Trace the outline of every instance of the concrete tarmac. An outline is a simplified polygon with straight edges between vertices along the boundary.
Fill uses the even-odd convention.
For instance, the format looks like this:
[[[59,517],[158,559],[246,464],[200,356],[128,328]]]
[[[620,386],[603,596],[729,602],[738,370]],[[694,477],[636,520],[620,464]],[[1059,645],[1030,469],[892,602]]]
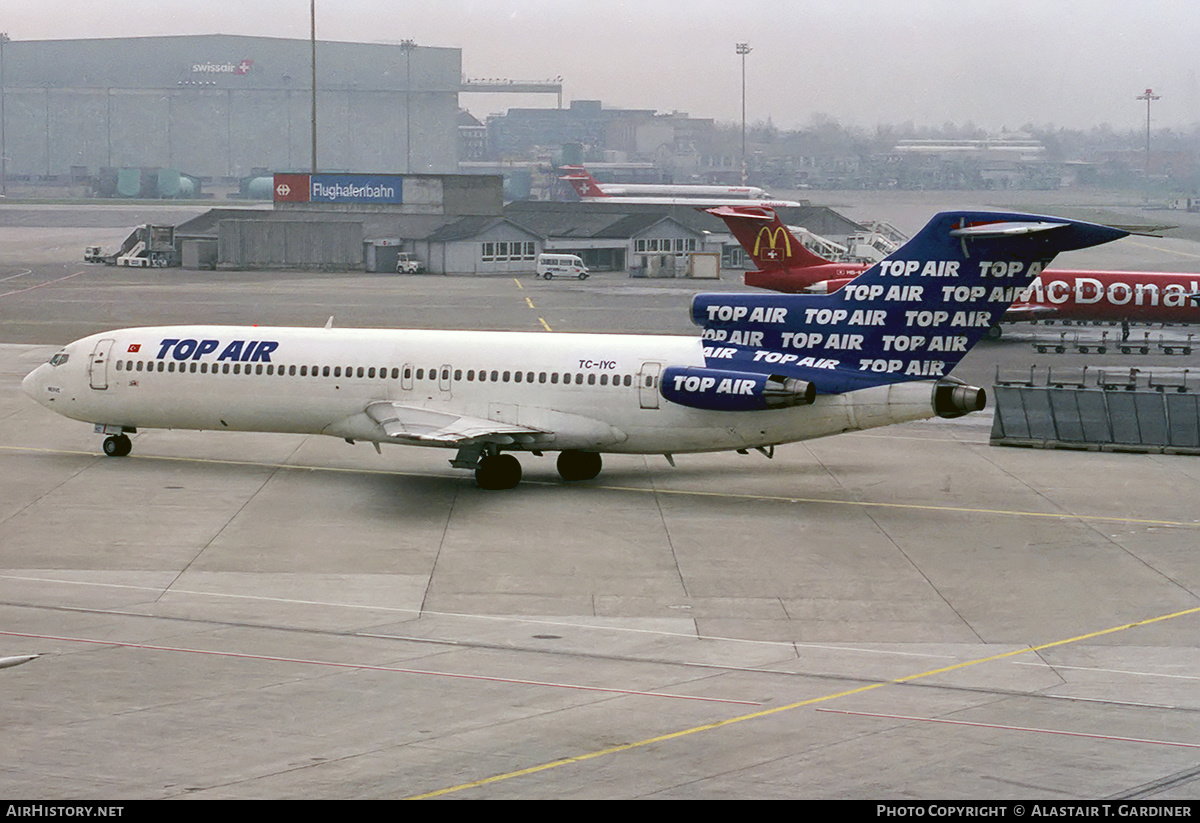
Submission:
[[[770,461],[755,453],[645,457],[608,456],[597,480],[569,486],[558,479],[551,457],[522,456],[526,480],[512,492],[484,492],[439,449],[354,447],[327,437],[146,430],[127,459],[104,458],[89,426],[55,416],[19,392],[20,379],[64,342],[104,328],[184,321],[340,325],[691,333],[687,301],[694,290],[740,288],[732,272],[720,284],[634,280],[603,273],[584,283],[347,274],[121,271],[76,263],[78,231],[58,216],[44,228],[0,229],[0,505],[0,655],[45,654],[0,676],[9,707],[0,720],[0,794],[31,798],[555,798],[1188,799],[1200,793],[1200,460],[1194,457],[989,447],[990,412],[781,446]],[[1018,327],[1000,343],[980,345],[955,374],[988,384],[995,369],[1061,362],[1029,345],[1043,327]],[[1152,241],[1142,257],[1170,259],[1186,270],[1200,243]],[[1109,355],[1104,365],[1188,367],[1195,356]],[[1136,240],[1089,252],[1085,267],[1137,257]]]

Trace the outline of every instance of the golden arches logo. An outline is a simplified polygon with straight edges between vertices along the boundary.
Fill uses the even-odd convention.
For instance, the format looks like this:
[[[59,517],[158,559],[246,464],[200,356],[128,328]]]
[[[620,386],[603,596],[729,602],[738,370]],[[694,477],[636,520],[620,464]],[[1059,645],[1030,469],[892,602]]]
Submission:
[[[780,246],[782,247],[784,259],[790,258],[792,254],[790,233],[782,226],[762,226],[759,231],[754,245],[753,256],[757,258],[765,256],[767,259],[774,260],[778,259]],[[765,255],[762,252],[765,238],[767,251]]]

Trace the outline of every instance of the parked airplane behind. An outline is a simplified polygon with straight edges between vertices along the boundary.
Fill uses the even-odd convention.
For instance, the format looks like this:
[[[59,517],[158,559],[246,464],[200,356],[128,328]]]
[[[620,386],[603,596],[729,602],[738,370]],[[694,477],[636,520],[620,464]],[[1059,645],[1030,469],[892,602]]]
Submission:
[[[563,166],[568,173],[559,179],[569,182],[583,202],[601,202],[662,205],[687,205],[699,208],[726,205],[756,206],[772,208],[799,207],[800,202],[775,199],[760,187],[687,184],[601,184],[582,166]]]
[[[824,295],[698,294],[691,313],[703,336],[558,334],[499,332],[197,326],[134,328],[91,335],[66,346],[24,379],[22,388],[39,403],[69,418],[94,423],[111,457],[130,453],[130,434],[146,427],[327,434],[348,440],[455,448],[454,467],[473,468],[481,488],[511,488],[520,482],[521,466],[511,451],[559,451],[558,470],[565,480],[591,479],[601,470],[601,453],[663,454],[772,448],[778,444],[930,417],[956,417],[984,407],[984,393],[947,375],[1055,253],[1114,240],[1127,232],[1059,218],[976,212],[939,213],[908,244],[836,293]]]
[[[1127,336],[1129,322],[1200,323],[1200,274],[1188,273],[1064,270],[1046,269],[1017,296],[1015,303],[1004,312],[1001,321],[1012,322],[1053,319],[1081,322],[1121,322]],[[707,210],[723,219],[760,270],[744,275],[746,285],[787,293],[829,293],[838,291],[868,268],[866,264],[832,262],[807,250],[770,209],[723,207]]]

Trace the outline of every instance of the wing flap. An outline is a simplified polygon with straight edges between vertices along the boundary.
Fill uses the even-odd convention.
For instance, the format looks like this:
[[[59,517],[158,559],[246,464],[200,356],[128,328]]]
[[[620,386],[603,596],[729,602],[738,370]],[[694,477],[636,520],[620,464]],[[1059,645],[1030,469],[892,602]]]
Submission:
[[[388,437],[404,440],[452,445],[476,442],[491,442],[500,445],[530,445],[551,437],[550,433],[542,430],[444,411],[389,402],[381,401],[367,405],[366,414],[380,426]]]

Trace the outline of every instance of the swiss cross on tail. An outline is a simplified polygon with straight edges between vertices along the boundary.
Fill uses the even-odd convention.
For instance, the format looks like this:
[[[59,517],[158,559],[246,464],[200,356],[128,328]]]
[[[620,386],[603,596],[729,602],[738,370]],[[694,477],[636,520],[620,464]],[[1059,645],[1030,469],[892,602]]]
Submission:
[[[812,382],[818,394],[836,394],[877,385],[944,378],[1058,252],[1091,246],[1126,236],[1127,232],[1089,223],[1017,213],[947,212],[936,215],[910,242],[836,293],[807,295],[699,294],[693,300],[693,321],[703,327],[707,367]]]

